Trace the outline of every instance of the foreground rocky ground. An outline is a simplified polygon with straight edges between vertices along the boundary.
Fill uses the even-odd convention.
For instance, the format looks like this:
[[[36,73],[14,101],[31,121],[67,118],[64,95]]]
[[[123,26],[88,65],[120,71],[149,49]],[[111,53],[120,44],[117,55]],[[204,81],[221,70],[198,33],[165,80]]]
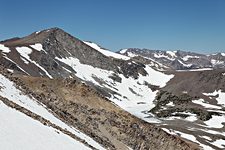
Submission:
[[[42,103],[57,117],[67,124],[81,131],[91,137],[107,149],[128,149],[128,147],[135,149],[170,149],[168,150],[177,149],[198,149],[196,145],[190,142],[185,141],[176,136],[170,135],[162,130],[131,115],[113,104],[97,92],[81,82],[77,79],[54,79],[35,77],[17,75],[13,75],[6,71],[2,70],[1,73],[15,83],[17,87],[23,91],[25,95],[30,95]],[[77,140],[81,140],[69,132],[61,128],[47,120],[18,105],[3,97],[0,97],[1,101],[8,106],[17,110],[42,123],[47,126],[51,126],[61,131]],[[92,147],[86,143],[88,146]]]
[[[15,77],[11,77],[11,79],[23,88],[25,93],[33,96],[43,103],[61,119],[70,125],[75,127],[88,135],[101,144],[106,148],[113,149],[126,149],[129,147],[133,149],[198,149],[196,145],[190,142],[184,141],[178,137],[170,135],[162,130],[133,116],[117,107],[105,98],[78,80],[74,79],[51,79],[35,77],[19,76]]]

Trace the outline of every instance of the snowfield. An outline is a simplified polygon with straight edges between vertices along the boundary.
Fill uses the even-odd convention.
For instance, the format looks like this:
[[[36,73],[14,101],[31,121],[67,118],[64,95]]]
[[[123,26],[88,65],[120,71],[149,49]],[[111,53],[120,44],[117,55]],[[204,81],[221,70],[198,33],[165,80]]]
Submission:
[[[174,75],[170,74],[172,75],[167,75],[161,72],[157,71],[153,69],[148,65],[147,64],[145,69],[148,74],[147,76],[141,76],[140,74],[139,80],[143,81],[141,82],[146,81],[153,85],[159,86],[161,88],[165,86],[168,81],[174,77]]]
[[[217,104],[224,106],[225,106],[225,92],[223,92],[220,90],[216,91],[212,92],[214,93],[202,93],[205,95],[210,97],[214,96],[212,97],[217,96],[216,101],[217,99]]]
[[[37,121],[14,109],[10,108],[0,101],[0,119],[1,117],[0,126],[0,149],[5,150],[40,150],[48,150],[52,149],[56,150],[60,150],[79,149],[86,150],[91,149],[82,143],[73,139],[67,135],[66,135],[60,131],[55,129],[51,127],[45,126],[41,123]]]

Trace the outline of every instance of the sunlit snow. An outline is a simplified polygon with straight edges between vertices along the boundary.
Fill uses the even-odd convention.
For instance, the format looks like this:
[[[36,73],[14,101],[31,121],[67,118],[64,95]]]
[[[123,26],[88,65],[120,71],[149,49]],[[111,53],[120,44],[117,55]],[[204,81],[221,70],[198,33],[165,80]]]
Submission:
[[[2,44],[0,44],[0,50],[2,50],[2,52],[7,53],[9,53],[11,50],[7,47]]]
[[[112,52],[108,50],[106,50],[100,47],[96,44],[91,42],[87,42],[85,41],[83,42],[96,50],[100,52],[106,56],[116,58],[118,59],[129,60],[130,58],[126,56]]]
[[[199,58],[200,57],[196,56],[187,55],[182,58],[184,61],[188,61],[191,57],[191,59],[195,58]]]
[[[193,100],[192,102],[196,104],[201,105],[206,108],[220,109],[221,109],[221,107],[214,105],[206,103],[203,99],[198,99],[200,100]]]
[[[42,44],[38,43],[37,43],[33,45],[30,45],[32,48],[38,51],[45,51],[43,52],[48,53],[43,49]]]
[[[123,54],[127,52],[127,49],[124,49],[120,50],[120,53]]]
[[[225,92],[223,92],[220,90],[216,90],[212,93],[202,93],[205,95],[210,97],[213,96],[213,97],[216,96],[217,103],[223,106],[225,106]]]
[[[10,108],[4,104],[0,101],[0,119],[1,117],[0,126],[0,148],[3,150],[16,150],[14,149],[23,150],[41,150],[39,149],[46,150],[52,149],[57,150],[80,149],[90,149],[82,143],[73,139],[67,135],[63,134],[62,132],[51,127],[45,126],[41,123],[29,117],[24,114],[19,112],[14,109]]]
[[[221,128],[225,125],[221,124],[225,122],[225,116],[224,115],[220,116],[218,116],[212,115],[212,118],[206,121],[204,121],[205,124],[211,128]]]

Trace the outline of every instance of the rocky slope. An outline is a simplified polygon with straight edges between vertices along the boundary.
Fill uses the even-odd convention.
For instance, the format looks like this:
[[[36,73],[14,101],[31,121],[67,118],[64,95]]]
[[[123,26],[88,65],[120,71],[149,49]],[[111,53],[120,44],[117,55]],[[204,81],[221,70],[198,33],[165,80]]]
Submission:
[[[36,77],[12,75],[5,71],[1,71],[1,93],[0,91],[1,108],[5,107],[17,113],[19,112],[33,119],[36,120],[42,124],[42,128],[51,127],[60,135],[65,134],[75,140],[72,144],[76,144],[76,140],[88,146],[86,148],[80,145],[78,146],[82,149],[131,149],[190,149],[197,149],[197,145],[192,144],[180,139],[178,136],[173,136],[156,127],[133,116],[116,106],[97,92],[81,82],[79,79],[53,79]],[[77,148],[78,145],[73,148],[67,142],[59,141],[54,146],[54,139],[52,141],[41,146],[45,149],[53,148],[56,149],[72,149]],[[27,149],[29,146],[23,146],[19,143],[15,143],[23,149]],[[5,150],[10,147],[7,143],[3,142]],[[2,131],[8,134],[13,128],[8,128],[10,129]],[[89,137],[98,143],[96,144],[87,138]],[[16,92],[7,93],[6,92],[11,89]],[[61,143],[66,145],[62,147],[56,145]],[[11,144],[16,142],[9,138]],[[38,145],[39,143],[34,141],[33,145]],[[6,127],[6,123],[2,125],[2,128]],[[5,113],[5,108],[0,110]],[[1,114],[4,120],[6,116]],[[22,137],[29,141],[28,137]],[[15,136],[20,133],[14,132]],[[54,117],[49,117],[49,115],[54,115]],[[38,103],[34,104],[36,100]],[[46,137],[39,137],[44,139]],[[14,84],[11,87],[10,84]],[[78,132],[75,135],[74,132]]]
[[[60,29],[56,28],[36,32],[24,38],[15,38],[0,42],[0,60],[1,64],[7,71],[12,73],[12,76],[8,76],[8,73],[3,74],[15,83],[23,91],[24,95],[31,95],[39,102],[46,106],[56,116],[70,126],[75,128],[104,147],[110,149],[123,149],[127,148],[136,149],[196,149],[200,148],[207,149],[223,149],[225,140],[224,120],[225,116],[224,108],[225,74],[223,63],[212,63],[214,59],[224,62],[224,53],[209,56],[198,54],[178,51],[176,52],[151,51],[135,49],[128,49],[120,51],[123,55],[109,51],[92,42],[81,41]],[[86,139],[87,147],[91,148],[102,149],[93,144],[89,144]],[[11,99],[6,95],[0,95],[4,98]],[[162,128],[166,133],[158,128]]]

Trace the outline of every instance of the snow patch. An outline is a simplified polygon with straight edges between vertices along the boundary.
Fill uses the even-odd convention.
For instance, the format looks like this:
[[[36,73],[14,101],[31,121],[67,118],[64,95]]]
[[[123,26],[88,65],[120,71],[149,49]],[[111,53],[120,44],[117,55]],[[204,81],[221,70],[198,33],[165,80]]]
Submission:
[[[200,58],[197,56],[186,55],[186,56],[182,58],[182,60],[187,61],[190,59],[196,58]]]
[[[198,129],[197,132],[198,130],[211,134],[213,134],[218,135],[216,134],[220,135],[225,136],[225,132],[218,131],[206,129]],[[194,130],[195,130],[195,129],[194,128]]]
[[[1,49],[3,53],[9,53],[11,50],[7,47],[2,44],[0,44],[0,51]]]
[[[192,122],[196,121],[197,119],[198,121],[197,116],[196,114],[193,114],[189,112],[181,112],[181,114],[190,115],[184,119],[191,122]]]
[[[181,137],[182,137],[191,141],[195,141],[193,142],[197,141],[195,136],[185,133],[179,131],[175,131],[175,133]]]
[[[94,43],[83,41],[84,43],[91,47],[100,52],[106,56],[116,58],[118,59],[129,60],[130,58],[126,56],[112,52],[108,50],[102,49],[101,47]]]
[[[38,34],[42,31],[36,31],[38,32],[34,32],[37,34]]]
[[[175,106],[173,102],[168,102],[170,103],[166,104],[166,106],[171,106],[171,107]]]
[[[38,51],[45,51],[43,52],[47,53],[43,48],[42,44],[38,43],[37,43],[33,45],[30,45],[32,48]]]
[[[184,63],[180,60],[177,61],[185,67],[189,67],[188,68],[192,66],[192,64],[186,64]]]
[[[28,62],[24,57],[20,57],[20,58],[25,64],[29,64],[29,60]]]
[[[154,53],[154,57],[157,58],[165,58],[169,60],[174,61],[175,60],[172,56],[172,58],[168,56],[163,54],[164,53]],[[173,54],[172,53],[172,55],[173,55]]]
[[[222,149],[224,149],[225,147],[225,140],[221,139],[219,139],[211,143],[214,145]]]
[[[212,139],[210,137],[206,136],[199,136],[207,140],[211,141]]]
[[[13,73],[15,71],[11,69],[6,69],[10,72]]]
[[[222,56],[225,56],[225,53],[221,53]]]
[[[225,125],[221,124],[225,122],[225,116],[224,115],[220,116],[218,116],[212,115],[212,118],[207,121],[204,121],[205,124],[211,128],[221,128]]]
[[[146,59],[153,61],[152,62],[151,61],[149,65],[153,67],[156,67],[158,69],[156,70],[162,71],[166,71],[162,68],[170,68],[166,66],[148,57],[140,56]],[[160,69],[160,67],[161,67],[161,68]]]
[[[102,70],[104,69],[95,68],[91,66],[85,64],[81,64],[79,60],[76,58],[71,57],[65,58],[60,58],[56,57],[56,59],[70,66],[77,72],[76,75],[78,77],[82,79],[82,80],[89,81],[97,85],[101,86],[98,82],[97,83],[93,77],[99,77],[104,80],[107,80],[109,75],[113,73],[112,71]]]
[[[144,83],[144,81],[148,82],[153,85],[159,86],[160,87],[164,87],[168,81],[174,77],[175,76],[171,74],[169,75],[163,73],[155,70],[148,65],[146,65],[145,69],[148,74],[149,75],[143,76],[139,75],[139,80],[143,82],[140,83]]]
[[[213,105],[207,103],[202,99],[198,99],[200,100],[193,100],[192,102],[196,104],[200,105],[206,108],[220,109],[221,109],[221,107]]]
[[[193,71],[204,71],[213,70],[213,68],[199,68],[201,69],[196,69],[182,70],[177,70],[175,71],[180,72]]]
[[[213,59],[211,59],[211,62],[213,66],[218,65],[224,64],[224,61],[217,60]]]
[[[32,53],[32,49],[31,49],[27,47],[16,47],[16,49],[20,54],[20,55],[29,60],[30,58],[28,55]]]
[[[90,149],[82,143],[73,139],[60,131],[48,126],[45,126],[39,122],[14,109],[10,108],[0,101],[0,119],[1,117],[0,126],[0,133],[1,149],[8,150],[14,149],[33,150],[40,150],[38,149],[46,150],[53,149],[57,150],[78,149]]]
[[[127,52],[128,49],[122,49],[122,51],[121,49],[119,53],[123,54]]]
[[[220,90],[217,91],[216,89],[213,93],[202,93],[205,95],[210,97],[213,96],[219,96],[215,99],[217,100],[217,104],[224,106],[225,106],[225,93]]]
[[[138,57],[138,55],[131,52],[127,52],[127,55],[130,57]]]
[[[193,114],[185,118],[185,120],[192,122],[199,120],[197,119],[197,115],[195,114]]]
[[[178,57],[176,55],[177,51],[166,51],[167,55],[168,54],[173,58]]]

